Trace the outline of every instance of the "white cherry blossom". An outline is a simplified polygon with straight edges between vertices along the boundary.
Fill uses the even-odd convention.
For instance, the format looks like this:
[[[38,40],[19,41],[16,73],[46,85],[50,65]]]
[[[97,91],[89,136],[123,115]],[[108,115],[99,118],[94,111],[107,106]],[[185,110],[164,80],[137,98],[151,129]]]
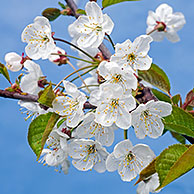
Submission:
[[[101,87],[101,90],[98,90],[92,91],[90,97],[89,102],[93,105],[97,106],[96,113],[95,111],[96,122],[97,122],[104,126],[108,127],[115,123],[118,127],[124,129],[128,129],[131,125],[131,114],[128,112],[132,110],[136,107],[136,103],[134,98],[131,94],[127,92],[124,95],[121,88],[119,88],[116,90],[111,90],[111,88],[107,87]]]
[[[5,59],[6,65],[8,69],[14,72],[16,72],[22,69],[23,65],[21,62],[22,60],[22,56],[21,56],[14,52],[9,52],[11,53],[8,53],[5,55]]]
[[[96,2],[88,2],[86,5],[85,9],[86,15],[82,15],[72,24],[68,28],[70,36],[71,36],[76,40],[78,45],[82,47],[92,47],[97,48],[102,42],[106,33],[109,34],[111,33],[114,26],[113,22],[107,14],[103,14],[101,10],[101,9]]]
[[[61,65],[59,64],[63,61],[61,60],[65,60],[68,58],[65,56],[55,55],[50,54],[48,58],[49,60],[50,61],[55,64],[57,65]],[[54,50],[53,49],[51,53],[63,54],[64,55],[66,54],[65,50],[64,50],[59,47],[55,47]]]
[[[105,162],[107,158],[108,154],[108,153],[105,148],[103,148],[101,144],[99,142],[91,140],[79,139],[75,139],[77,140],[73,140],[69,145],[69,154],[72,159],[73,157],[72,165],[73,163],[74,167],[81,171],[87,171],[93,169],[100,173],[102,173],[106,171],[106,167]]]
[[[121,67],[134,70],[134,71],[139,70],[148,70],[150,67],[153,59],[148,56],[148,52],[150,48],[150,44],[152,41],[152,40],[151,36],[147,35],[141,35],[135,39],[133,43],[128,39],[124,42],[120,44],[121,43],[117,43],[115,46],[115,54],[111,56],[111,61],[115,62],[121,66]]]
[[[149,194],[150,192],[153,193],[157,193],[161,191],[161,189],[160,189],[156,191],[154,190],[159,187],[160,183],[159,185],[159,178],[157,173],[154,174],[150,177],[142,181],[138,184],[137,193],[138,194]]]
[[[123,181],[127,181],[129,182],[135,178],[141,171],[144,168],[152,161],[155,156],[153,152],[149,147],[149,146],[142,144],[138,144],[132,147],[132,143],[128,139],[120,142],[115,146],[113,153],[111,153],[108,157],[106,161],[106,167],[108,171],[112,172],[116,170],[117,170]]]
[[[76,130],[77,137],[82,138],[90,138],[95,137],[95,139],[103,145],[107,146],[111,146],[114,140],[114,130],[115,130],[118,128],[114,125],[113,125],[109,127],[105,127],[95,121],[95,114],[91,112],[91,113],[86,114],[84,119],[82,123],[80,124]]]
[[[30,24],[26,27],[22,33],[21,37],[22,41],[27,43],[28,44],[25,49],[26,54],[32,59],[37,60],[41,58],[43,59],[47,59],[48,58],[50,54],[56,46],[52,37],[52,33],[51,28],[49,21],[46,17],[41,16],[37,16],[34,20],[34,23]]]
[[[126,69],[121,68],[117,63],[113,62],[102,61],[97,69],[99,73],[106,81],[102,84],[101,85],[107,84],[110,85],[106,87],[110,87],[114,89],[115,87],[120,86],[123,90],[123,92],[127,92],[125,91],[133,89],[135,90],[137,87],[137,79],[132,71],[126,71]]]
[[[132,112],[132,124],[134,128],[137,138],[142,139],[147,135],[152,138],[157,138],[162,135],[164,127],[164,125],[162,122],[161,118],[170,115],[172,111],[172,105],[166,102],[160,101],[156,101],[152,100],[144,104],[140,104],[137,108],[137,109]]]
[[[25,74],[21,79],[21,81],[20,86],[22,91],[28,93],[32,94],[37,95],[38,93],[41,89],[38,84],[38,82],[43,76],[41,69],[39,65],[30,60],[27,60],[24,64],[25,69],[26,69],[28,74]]]
[[[59,167],[60,165],[60,169],[66,174],[68,173],[68,171],[70,164],[69,160],[67,159],[68,155],[68,149],[67,138],[69,138],[66,134],[62,133],[61,129],[62,128],[58,129],[55,128],[51,133],[49,136],[49,137],[46,142],[46,145],[47,143],[49,149],[43,149],[42,153],[40,154],[44,157],[39,161],[45,164],[44,165]]]
[[[152,37],[154,41],[162,41],[164,38],[165,36],[169,41],[174,42],[176,42],[180,40],[179,35],[178,37],[177,31],[181,29],[184,25],[186,22],[183,14],[179,12],[173,13],[173,8],[166,4],[161,4],[156,10],[155,12],[151,11],[150,10],[147,19],[147,24],[148,26],[146,32],[148,33],[157,28],[157,30],[156,30],[150,34]]]
[[[67,126],[70,127],[76,127],[83,118],[84,117],[83,106],[87,99],[84,93],[80,92],[74,84],[67,81],[63,81],[64,86],[66,91],[66,95],[62,96],[57,96],[53,102],[52,104],[53,106],[53,111],[62,116],[66,116],[67,117],[66,122]]]

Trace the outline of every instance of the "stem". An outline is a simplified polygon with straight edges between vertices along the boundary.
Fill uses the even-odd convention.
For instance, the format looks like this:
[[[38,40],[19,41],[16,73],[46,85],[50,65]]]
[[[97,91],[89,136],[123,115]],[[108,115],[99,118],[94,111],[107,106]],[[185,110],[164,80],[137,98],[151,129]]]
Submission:
[[[95,67],[92,68],[85,72],[80,75],[82,76],[86,74],[95,69],[97,68]],[[79,78],[78,76],[74,78],[69,82],[72,82]]]
[[[154,28],[154,29],[147,33],[147,35],[149,35],[157,30],[157,28]]]
[[[128,130],[124,130],[124,139],[128,139],[127,134]]]
[[[108,38],[114,50],[115,50],[115,45],[113,41],[110,36],[111,35],[106,34],[106,35]]]
[[[92,67],[94,67],[94,65],[89,65],[91,66],[87,66],[79,69],[73,72],[68,75],[58,83],[54,89],[55,90],[58,88],[63,81],[64,80],[65,80],[76,73],[82,70]]]
[[[60,41],[64,43],[68,44],[73,47],[75,48],[90,58],[94,61],[96,61],[96,59],[83,50],[77,46],[73,44],[72,43],[65,40],[58,38],[54,38],[54,37],[52,38],[56,41]]]
[[[87,89],[89,93],[91,92],[87,86],[87,85],[83,79],[78,72],[76,72],[79,77]],[[75,67],[68,61],[66,62],[76,71],[77,71]]]
[[[68,57],[72,58],[85,62],[93,64],[98,64],[98,62],[95,62],[86,60],[76,57],[70,55],[55,53],[51,53],[51,55],[56,55]]]

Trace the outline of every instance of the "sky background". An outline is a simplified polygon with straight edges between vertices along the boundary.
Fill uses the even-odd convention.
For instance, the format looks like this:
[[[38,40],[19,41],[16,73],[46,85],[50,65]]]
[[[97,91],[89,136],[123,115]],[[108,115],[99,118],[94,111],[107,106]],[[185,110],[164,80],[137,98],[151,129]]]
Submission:
[[[27,140],[27,132],[30,121],[24,122],[25,115],[20,113],[19,108],[16,100],[11,100],[0,98],[0,194],[24,194],[45,193],[49,194],[54,193],[65,193],[76,194],[80,193],[89,194],[109,193],[113,194],[122,193],[126,193],[134,194],[136,189],[133,185],[135,181],[128,183],[122,182],[117,172],[99,174],[94,171],[88,172],[80,172],[71,166],[68,175],[61,174],[54,171],[53,167],[45,167],[37,162],[34,154],[29,147]],[[146,26],[146,19],[149,10],[155,10],[157,6],[163,3],[167,3],[172,6],[175,12],[182,12],[185,16],[187,23],[179,33],[181,41],[174,44],[165,40],[162,42],[152,42],[149,54],[153,59],[153,62],[161,67],[168,74],[171,84],[171,93],[174,95],[180,93],[185,98],[186,93],[193,88],[194,80],[193,71],[194,73],[194,40],[193,36],[194,24],[194,0],[189,0],[185,1],[181,0],[144,0],[137,2],[127,2],[112,6],[104,9],[104,13],[108,13],[116,25],[111,36],[115,43],[119,42],[121,43],[127,39],[134,40],[138,35],[145,34]],[[0,11],[0,62],[4,64],[4,55],[9,52],[14,51],[20,54],[24,51],[26,44],[21,42],[21,34],[24,28],[37,16],[47,7],[59,7],[56,0],[32,0],[10,0],[1,2]],[[174,193],[179,194],[192,194],[194,189],[193,179],[194,177],[194,171],[191,171],[172,183],[160,192],[163,194],[170,194]],[[129,137],[133,144],[144,143],[148,144],[154,151],[156,155],[169,145],[176,143],[169,133],[168,133],[156,140],[148,138],[141,140],[136,139],[132,130],[129,133]],[[47,76],[48,80],[55,82],[59,81],[72,70],[66,66],[58,67],[46,60],[36,62],[41,65],[43,73]],[[68,25],[74,21],[74,17],[68,17],[62,16],[52,23],[52,30],[56,33],[55,37],[60,37],[71,41],[67,31]],[[123,130],[117,130],[115,144],[123,139]],[[9,86],[6,80],[1,76],[0,79],[0,90]],[[75,53],[69,49],[67,45],[57,44],[66,50],[69,54],[74,55]],[[18,73],[10,73],[13,82]],[[80,6],[84,9],[85,0],[80,0]],[[108,150],[112,152],[113,147]]]

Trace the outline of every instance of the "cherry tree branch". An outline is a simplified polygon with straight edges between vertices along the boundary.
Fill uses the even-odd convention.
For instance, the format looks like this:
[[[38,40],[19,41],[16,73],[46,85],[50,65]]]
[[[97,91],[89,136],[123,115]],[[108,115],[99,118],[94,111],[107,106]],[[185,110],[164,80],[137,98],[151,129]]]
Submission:
[[[73,15],[77,18],[81,15],[76,13],[77,9],[77,6],[73,0],[65,0],[68,6],[71,8]],[[109,59],[111,56],[111,54],[107,47],[102,43],[99,47],[99,49],[102,53],[105,59]]]
[[[12,92],[4,90],[0,90],[0,97],[15,99],[27,101],[32,102],[37,102],[38,100],[38,96],[30,94],[21,94],[17,92]]]

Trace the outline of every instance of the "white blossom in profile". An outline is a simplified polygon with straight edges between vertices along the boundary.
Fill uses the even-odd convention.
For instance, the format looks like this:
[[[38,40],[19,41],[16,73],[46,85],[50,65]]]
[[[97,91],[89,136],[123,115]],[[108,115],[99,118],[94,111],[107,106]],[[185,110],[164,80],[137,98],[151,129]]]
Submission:
[[[66,93],[64,96],[57,96],[53,102],[52,104],[53,106],[53,111],[62,116],[66,116],[67,117],[66,122],[67,126],[70,127],[76,127],[79,123],[84,117],[83,106],[87,99],[85,94],[79,91],[76,86],[72,83],[67,81],[63,81],[64,86]]]
[[[55,47],[53,51],[52,49],[52,51],[48,58],[50,62],[51,62],[57,65],[64,64],[66,63],[64,62],[68,59],[67,58],[66,56],[60,56],[60,55],[61,54],[66,55],[66,54],[65,50],[64,50],[59,47]],[[59,54],[59,55],[53,55],[54,54]]]
[[[150,33],[152,30],[153,32],[149,35],[151,35],[154,41],[162,41],[164,38],[165,36],[169,41],[174,42],[176,42],[180,40],[180,39],[177,33],[184,25],[186,23],[185,18],[183,14],[179,12],[173,13],[173,8],[166,4],[160,4],[162,5],[158,6],[155,12],[151,11],[149,11],[147,19],[147,24],[148,26],[145,32]],[[153,30],[155,29],[158,29],[154,31]]]
[[[111,61],[115,62],[121,66],[121,67],[126,68],[130,70],[136,71],[137,70],[148,70],[151,66],[152,60],[153,59],[148,56],[148,52],[150,48],[150,44],[152,41],[152,37],[148,35],[141,35],[135,39],[133,43],[128,39],[124,42],[120,44],[121,43],[117,43],[115,46],[115,54],[111,56]]]
[[[72,163],[74,166],[76,168],[81,171],[87,171],[93,169],[100,173],[102,173],[106,171],[106,167],[105,162],[107,158],[108,154],[108,153],[105,148],[103,148],[101,144],[99,142],[91,140],[81,139],[75,139],[77,140],[73,140],[69,145],[69,156],[73,159]]]
[[[77,41],[78,46],[83,47],[90,47],[97,48],[102,42],[106,32],[109,36],[112,31],[114,26],[114,24],[110,18],[107,14],[103,14],[100,7],[99,7],[97,3],[92,1],[93,2],[88,2],[85,7],[85,9],[86,15],[81,15],[74,23],[69,26],[68,30],[71,37]]]
[[[136,102],[133,96],[128,92],[127,91],[124,95],[122,90],[120,87],[114,90],[112,88],[108,87],[101,87],[100,90],[96,90],[92,91],[90,97],[89,101],[92,105],[97,106],[97,108],[95,114],[96,122],[97,122],[104,126],[108,127],[113,125],[114,124],[118,127],[124,129],[128,129],[131,125],[131,114],[128,112],[132,110],[136,107]]]
[[[90,138],[95,137],[95,139],[103,145],[107,146],[111,146],[114,140],[114,130],[118,129],[119,128],[114,125],[113,125],[109,127],[105,127],[95,121],[95,114],[91,112],[86,114],[84,119],[82,123],[80,124],[76,130],[76,136],[79,138]]]
[[[7,53],[5,56],[6,67],[10,70],[14,72],[16,72],[22,69],[23,65],[21,62],[22,60],[22,56],[21,56],[14,52],[9,52],[11,53]]]
[[[120,175],[122,180],[125,181],[129,182],[135,178],[141,171],[144,168],[152,161],[155,156],[153,152],[149,147],[149,146],[142,144],[138,144],[132,147],[132,143],[128,139],[120,142],[115,146],[113,153],[111,153],[108,157],[106,161],[106,167],[108,171],[112,172],[116,170],[118,170],[119,175]]]
[[[141,104],[131,113],[132,115],[132,124],[134,128],[137,138],[142,139],[147,135],[152,138],[157,138],[162,135],[164,129],[164,125],[162,121],[162,117],[165,117],[171,114],[172,110],[172,105],[169,103],[161,101],[157,101],[151,100],[145,104]]]
[[[159,178],[157,173],[154,174],[146,179],[142,181],[138,184],[137,193],[138,194],[149,194],[150,192],[153,193],[157,193],[161,191],[161,189],[160,189],[156,191],[154,190],[158,188],[160,184],[159,183]]]
[[[27,74],[25,74],[21,79],[21,81],[20,86],[22,91],[26,93],[37,95],[41,88],[40,88],[38,83],[41,78],[42,76],[43,78],[43,74],[39,65],[34,62],[30,60],[28,60],[24,63],[24,67],[27,71],[26,70]]]
[[[124,94],[127,90],[131,91],[133,89],[134,91],[137,87],[137,79],[132,71],[127,71],[127,70],[120,67],[117,63],[113,62],[102,61],[99,65],[97,71],[98,69],[98,73],[105,79],[105,82],[100,85],[105,85],[106,83],[107,87],[109,87],[113,88],[113,89],[118,86],[122,88]]]
[[[22,33],[21,37],[22,41],[27,43],[28,44],[25,48],[25,51],[27,55],[28,56],[32,59],[37,60],[41,58],[43,59],[47,59],[48,58],[50,54],[56,46],[52,37],[52,33],[51,28],[49,21],[46,17],[41,16],[37,16],[34,20],[34,23],[30,24],[26,27]]]
[[[43,149],[42,153],[41,154],[42,158],[41,158],[40,162],[44,163],[44,165],[52,166],[57,167],[61,170],[66,174],[68,173],[68,168],[69,170],[70,163],[68,159],[68,149],[67,138],[69,138],[68,135],[64,134],[61,130],[61,128],[59,129],[55,128],[51,133],[49,136],[49,137],[46,142],[47,146],[48,144],[48,149]]]

